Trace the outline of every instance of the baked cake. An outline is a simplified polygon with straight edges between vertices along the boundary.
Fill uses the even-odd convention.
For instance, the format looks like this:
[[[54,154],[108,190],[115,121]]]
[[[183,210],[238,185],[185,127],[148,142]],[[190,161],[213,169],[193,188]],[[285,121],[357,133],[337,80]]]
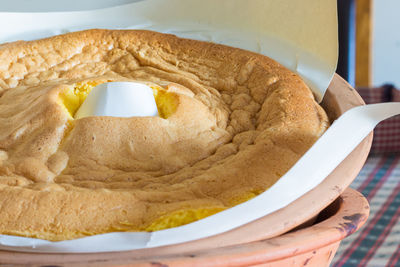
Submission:
[[[179,38],[175,36],[146,31],[87,30],[29,42],[22,41],[0,45],[0,233],[38,238],[56,241],[115,231],[153,231],[186,224],[231,207],[254,197],[267,189],[281,177],[323,133],[329,125],[325,112],[315,101],[312,93],[300,77],[269,58],[252,52],[216,44]],[[90,117],[74,120],[73,116],[91,89],[98,84],[112,81],[132,81],[144,83],[153,88],[160,117]]]

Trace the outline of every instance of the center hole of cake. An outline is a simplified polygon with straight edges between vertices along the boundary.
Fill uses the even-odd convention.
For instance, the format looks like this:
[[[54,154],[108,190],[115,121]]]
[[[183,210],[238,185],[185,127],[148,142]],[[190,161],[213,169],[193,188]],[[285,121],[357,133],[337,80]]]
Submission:
[[[88,99],[88,100],[92,105],[92,110],[93,114],[89,114],[89,116],[103,116],[126,117],[133,117],[137,115],[121,115],[116,111],[117,116],[112,114],[116,113],[114,109],[119,109],[120,114],[126,112],[129,114],[129,109],[137,110],[135,112],[141,113],[142,109],[149,108],[144,101],[144,106],[140,99],[129,98],[117,91],[109,90],[106,95],[102,94],[99,98],[100,91],[94,91]],[[84,82],[79,82],[66,88],[60,92],[60,97],[61,103],[69,114],[71,118],[80,118],[82,114],[80,107],[83,105],[83,109],[87,109],[88,103],[83,104],[92,90],[98,90],[99,87],[109,86],[110,81],[86,81]],[[146,87],[152,91],[157,110],[155,114],[143,115],[138,115],[139,116],[156,116],[158,111],[158,116],[164,119],[166,119],[172,115],[176,110],[178,105],[178,98],[175,93],[170,93],[160,86],[154,85],[147,86],[143,84],[127,82],[112,82],[111,86],[122,85],[139,85],[146,89]],[[154,102],[149,104],[154,110]],[[106,102],[112,98],[111,104]],[[129,90],[125,92],[132,93]],[[92,96],[96,94],[97,98]]]

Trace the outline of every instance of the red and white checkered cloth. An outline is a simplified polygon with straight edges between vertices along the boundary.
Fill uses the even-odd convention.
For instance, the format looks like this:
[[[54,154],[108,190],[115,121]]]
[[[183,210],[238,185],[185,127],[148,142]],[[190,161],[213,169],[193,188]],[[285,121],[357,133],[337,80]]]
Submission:
[[[337,253],[332,263],[331,267],[400,267],[400,153],[392,154],[370,155],[358,176],[350,186],[363,194],[368,200],[370,204],[370,215],[367,221],[362,228],[342,241]]]
[[[371,152],[378,153],[396,152],[400,152],[400,114],[384,121],[377,125],[374,131],[374,137]],[[357,90],[358,92],[367,104],[371,104],[385,102],[400,102],[400,90],[393,87],[394,86],[386,85],[379,88],[358,88]]]

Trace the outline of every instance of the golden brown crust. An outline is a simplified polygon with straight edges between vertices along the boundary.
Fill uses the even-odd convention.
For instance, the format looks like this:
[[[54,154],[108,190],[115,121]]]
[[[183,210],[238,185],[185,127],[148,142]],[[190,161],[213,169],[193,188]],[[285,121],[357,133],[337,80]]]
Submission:
[[[69,239],[91,234],[113,231],[143,230],[155,219],[166,213],[187,208],[229,208],[237,196],[266,189],[284,174],[329,126],[326,114],[315,101],[311,92],[299,77],[267,57],[246,51],[221,45],[178,38],[174,36],[145,31],[88,30],[35,41],[8,43],[0,47],[0,233],[30,236],[52,240]],[[171,91],[177,90],[179,105],[175,114],[167,119],[155,118],[128,118],[90,117],[72,122],[58,100],[60,91],[76,82],[99,79],[116,80],[141,80],[169,86]],[[195,95],[179,93],[179,86],[189,88]]]

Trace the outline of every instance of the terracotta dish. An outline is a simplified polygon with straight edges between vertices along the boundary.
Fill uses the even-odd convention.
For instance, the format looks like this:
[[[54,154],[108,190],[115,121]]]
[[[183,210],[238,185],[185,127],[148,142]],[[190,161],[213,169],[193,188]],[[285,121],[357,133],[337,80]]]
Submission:
[[[351,190],[347,192],[330,206],[332,202],[340,196],[356,176],[364,163],[371,145],[372,133],[318,186],[302,197],[286,207],[265,217],[236,229],[216,236],[182,244],[150,249],[113,253],[83,254],[44,254],[9,252],[0,252],[0,262],[10,264],[42,264],[97,265],[123,265],[132,264],[160,266],[164,264],[173,265],[202,266],[206,263],[213,266],[259,264],[268,262],[277,266],[284,266],[289,263],[307,264],[312,262],[316,266],[322,266],[321,262],[327,265],[332,258],[340,240],[357,229],[365,221],[368,214],[368,204],[363,197]],[[358,93],[336,74],[330,86],[322,104],[330,119],[333,120],[352,107],[364,104]],[[315,219],[319,213],[316,224],[298,231],[278,236],[296,227],[311,219]],[[6,76],[2,76],[3,81],[2,88],[8,88],[19,84]],[[68,79],[73,79],[68,75],[82,75],[77,71],[66,75]],[[48,78],[58,82],[61,77],[53,77]],[[320,213],[327,205],[329,208]],[[8,56],[3,51],[3,57]],[[31,82],[35,82],[34,76]]]

